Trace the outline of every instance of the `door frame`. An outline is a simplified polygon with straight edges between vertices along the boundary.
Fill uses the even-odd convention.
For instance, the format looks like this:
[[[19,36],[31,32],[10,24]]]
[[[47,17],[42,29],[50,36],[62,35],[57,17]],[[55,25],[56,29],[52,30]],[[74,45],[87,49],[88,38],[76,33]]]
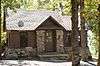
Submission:
[[[45,52],[56,52],[56,48],[57,50],[56,45],[57,45],[56,42],[57,44],[56,40],[57,42],[56,38],[56,30],[45,30]],[[46,35],[47,31],[51,31],[52,33],[52,39],[53,47],[53,51],[48,51],[47,49],[47,45],[49,44],[46,44],[46,39],[47,39]]]

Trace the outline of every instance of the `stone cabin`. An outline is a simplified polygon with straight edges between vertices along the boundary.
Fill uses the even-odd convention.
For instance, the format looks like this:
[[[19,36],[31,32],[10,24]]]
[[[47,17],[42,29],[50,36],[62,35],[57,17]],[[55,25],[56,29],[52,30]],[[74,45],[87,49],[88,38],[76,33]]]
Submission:
[[[19,48],[32,47],[32,48],[37,50],[35,51],[39,54],[51,52],[63,53],[69,50],[70,48],[71,50],[71,24],[72,26],[71,20],[71,16],[63,16],[54,11],[17,11],[17,13],[8,17],[6,20],[6,24],[7,38],[8,48]],[[79,40],[79,45],[80,43],[80,38]]]

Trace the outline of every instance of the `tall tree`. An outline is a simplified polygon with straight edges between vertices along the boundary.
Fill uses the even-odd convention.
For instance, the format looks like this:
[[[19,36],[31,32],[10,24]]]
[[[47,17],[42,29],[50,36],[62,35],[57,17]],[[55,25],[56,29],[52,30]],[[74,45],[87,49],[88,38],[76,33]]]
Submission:
[[[71,35],[72,49],[73,53],[72,54],[72,66],[80,66],[80,62],[79,49],[78,36],[78,0],[71,0],[72,8],[72,18],[71,16],[72,24],[72,30]]]
[[[89,52],[90,53],[89,49],[87,45],[87,30],[85,26],[86,22],[85,18],[84,17],[84,0],[80,0],[80,14],[81,26],[81,45],[82,49],[81,50],[81,54],[82,60],[87,61],[88,59],[89,56],[88,55]],[[92,57],[89,58],[91,60]],[[88,49],[88,52],[87,51]]]
[[[98,22],[99,34],[98,32],[99,38],[99,49],[98,47],[99,51],[98,58],[98,62],[97,66],[100,66],[100,4],[98,4],[98,13],[99,11],[98,16]]]
[[[1,5],[0,7],[0,45],[1,43]]]

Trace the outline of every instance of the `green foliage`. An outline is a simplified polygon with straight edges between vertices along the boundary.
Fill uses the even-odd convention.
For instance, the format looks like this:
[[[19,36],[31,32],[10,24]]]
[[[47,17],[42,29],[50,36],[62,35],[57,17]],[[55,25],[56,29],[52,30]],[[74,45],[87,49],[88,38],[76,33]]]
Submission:
[[[97,21],[98,17],[97,19],[98,13],[97,9],[98,7],[98,1],[96,0],[86,0],[85,3],[84,16],[86,20],[92,28],[92,31],[95,32],[98,31],[98,25],[97,27],[98,23],[98,19]],[[97,32],[97,33],[98,33],[99,32]]]
[[[63,11],[65,15],[71,15],[70,11],[71,9],[71,7],[70,0],[19,0],[20,4],[22,9],[28,10],[32,10],[36,9],[34,10],[39,9],[39,10],[42,9],[52,10],[50,11],[54,10],[52,11],[59,9],[60,9],[60,7],[59,3],[62,3],[63,7]]]
[[[91,30],[93,34],[90,36],[91,40],[90,38],[90,43],[89,43],[92,48],[92,49],[90,50],[94,52],[92,53],[97,55],[98,51],[99,42],[99,38],[97,37],[99,37],[98,33],[99,35],[99,30],[100,28],[98,28],[99,24],[97,23],[99,22],[98,17],[98,13],[97,9],[98,7],[98,3],[100,3],[99,0],[85,0],[85,8],[83,14],[84,12],[84,16],[85,18],[87,23],[88,23]],[[93,51],[94,48],[95,51]]]
[[[15,10],[15,8],[19,8],[20,6],[20,2],[19,4],[18,0],[1,0],[1,5],[6,8],[11,8],[9,9]]]
[[[4,44],[5,42],[6,44],[6,32],[2,32],[1,35],[1,40],[0,49]]]
[[[37,0],[18,0],[18,1],[20,4],[20,8],[27,10],[30,10],[37,9],[38,5]]]
[[[70,0],[50,0],[46,1],[48,0],[45,0],[41,1],[43,0],[38,0],[38,3],[42,3],[40,4],[39,5],[39,9],[44,9],[51,10],[55,11],[54,10],[60,9],[60,7],[59,3],[62,3],[63,7],[63,11],[65,15],[71,15],[70,11],[71,9],[71,7]]]

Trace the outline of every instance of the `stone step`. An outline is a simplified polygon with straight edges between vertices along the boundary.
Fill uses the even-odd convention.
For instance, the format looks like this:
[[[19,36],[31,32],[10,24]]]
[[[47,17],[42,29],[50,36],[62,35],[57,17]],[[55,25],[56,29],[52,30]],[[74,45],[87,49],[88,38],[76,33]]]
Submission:
[[[38,55],[40,59],[40,60],[53,61],[69,61],[69,58],[67,54],[53,54],[47,55],[49,54],[45,54],[43,55]]]
[[[53,54],[49,55],[45,54],[46,55],[37,55],[40,57],[54,57],[65,56],[67,57],[69,55],[65,54]]]

